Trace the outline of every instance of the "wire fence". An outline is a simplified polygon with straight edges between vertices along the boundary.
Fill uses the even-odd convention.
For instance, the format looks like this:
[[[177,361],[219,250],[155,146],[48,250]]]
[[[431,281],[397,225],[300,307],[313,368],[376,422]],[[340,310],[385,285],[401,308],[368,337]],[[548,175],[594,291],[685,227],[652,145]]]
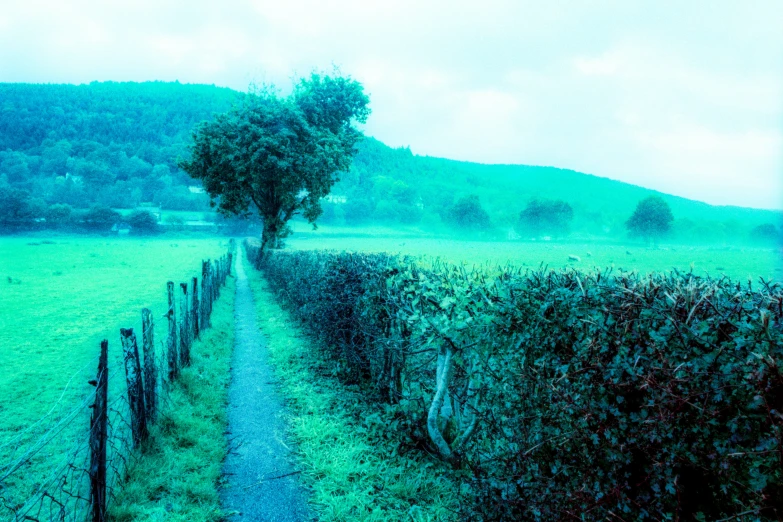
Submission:
[[[164,329],[158,328],[157,343],[154,316],[149,309],[142,309],[141,349],[134,329],[120,329],[123,356],[121,361],[108,361],[108,341],[101,342],[99,354],[71,376],[59,399],[45,415],[0,444],[0,521],[68,522],[101,521],[107,520],[107,510],[120,490],[130,464],[138,457],[148,437],[149,427],[156,422],[161,403],[167,400],[168,392],[182,368],[189,365],[191,345],[210,324],[212,307],[230,273],[236,246],[232,238],[227,254],[216,260],[203,261],[200,285],[197,277],[180,285],[180,292],[175,292],[174,282],[168,282],[168,310],[162,317],[167,327],[165,336],[159,334]],[[77,403],[68,403],[69,389],[87,381],[92,390]]]

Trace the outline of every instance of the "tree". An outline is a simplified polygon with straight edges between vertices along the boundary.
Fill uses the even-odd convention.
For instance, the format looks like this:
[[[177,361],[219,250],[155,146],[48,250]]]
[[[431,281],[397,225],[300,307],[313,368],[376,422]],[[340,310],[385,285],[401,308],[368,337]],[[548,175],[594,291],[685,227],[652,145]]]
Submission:
[[[35,223],[35,219],[42,217],[43,211],[42,207],[45,208],[40,200],[31,198],[28,191],[5,185],[0,187],[0,228],[5,229],[10,229],[29,228]]]
[[[198,126],[194,132],[190,160],[180,161],[180,167],[192,177],[200,180],[220,214],[247,216],[256,211],[263,223],[262,238],[262,253],[267,247],[278,248],[280,239],[288,233],[287,221],[300,212],[312,225],[322,212],[320,199],[328,194],[341,173],[348,170],[355,152],[354,146],[362,135],[353,125],[357,122],[364,123],[369,114],[368,99],[361,84],[349,78],[339,76],[333,77],[313,73],[310,77],[301,79],[290,96],[282,97],[269,88],[245,97],[242,104],[234,109]]]
[[[750,232],[751,237],[756,240],[764,242],[778,242],[783,240],[783,236],[772,223],[764,223],[753,228]]]
[[[655,241],[670,231],[673,220],[673,216],[669,206],[660,196],[651,196],[640,201],[632,215],[626,223],[626,227],[631,235],[637,237],[641,237],[648,241]]]
[[[0,153],[0,171],[6,174],[9,182],[13,183],[24,182],[30,178],[30,170],[26,156],[20,152],[10,152]]]
[[[546,233],[559,235],[568,233],[574,214],[572,207],[567,202],[559,200],[533,199],[520,214],[517,228],[522,232],[526,232],[538,235]]]
[[[121,215],[110,208],[102,206],[94,206],[83,215],[82,220],[85,227],[91,230],[98,231],[108,231],[115,224],[121,221]]]
[[[52,204],[47,210],[46,215],[47,225],[51,228],[63,228],[70,224],[73,211],[72,207],[67,204]]]
[[[444,217],[444,221],[458,228],[469,231],[477,231],[491,229],[491,222],[489,216],[481,205],[477,195],[470,195],[461,198],[451,207],[447,209]]]
[[[157,218],[153,214],[148,211],[143,210],[133,211],[126,219],[126,222],[131,226],[131,230],[134,235],[141,235],[154,234],[160,231]]]

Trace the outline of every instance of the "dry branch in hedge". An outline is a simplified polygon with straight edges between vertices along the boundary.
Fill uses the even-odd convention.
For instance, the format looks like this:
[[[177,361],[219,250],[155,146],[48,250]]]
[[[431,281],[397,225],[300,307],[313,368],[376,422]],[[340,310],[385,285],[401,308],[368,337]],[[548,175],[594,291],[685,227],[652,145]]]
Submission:
[[[510,267],[470,271],[444,263],[424,267],[412,259],[388,255],[321,252],[280,252],[259,266],[283,303],[312,331],[344,380],[365,387],[367,398],[387,410],[391,426],[408,432],[412,445],[437,453],[454,464],[455,473],[468,479],[469,515],[486,519],[606,518],[611,514],[627,519],[720,519],[749,513],[762,520],[783,518],[783,290],[778,284],[742,284],[726,279],[714,280],[677,272],[647,276],[630,273],[527,270]]]

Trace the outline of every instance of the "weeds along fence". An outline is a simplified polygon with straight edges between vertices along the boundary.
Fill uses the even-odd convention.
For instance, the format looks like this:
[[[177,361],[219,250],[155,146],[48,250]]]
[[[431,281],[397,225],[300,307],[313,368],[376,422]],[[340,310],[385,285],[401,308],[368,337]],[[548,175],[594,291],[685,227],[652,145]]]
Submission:
[[[6,460],[0,464],[0,521],[46,521],[101,522],[107,519],[107,509],[122,483],[130,462],[145,446],[150,426],[156,423],[161,405],[181,369],[189,365],[192,344],[202,331],[210,327],[212,307],[231,271],[236,242],[232,239],[227,253],[217,260],[203,261],[200,282],[197,277],[177,286],[171,281],[167,283],[168,309],[164,316],[166,335],[155,341],[156,330],[151,309],[142,309],[140,336],[131,328],[120,329],[122,360],[109,359],[109,342],[105,340],[100,343],[98,356],[70,379],[70,387],[88,381],[93,390],[77,404],[55,404],[44,417],[0,445],[0,453]],[[46,470],[39,478],[29,476],[40,469]]]
[[[322,342],[318,343],[344,381],[364,387],[369,404],[376,404],[384,430],[395,430],[407,449],[422,449],[451,463],[455,479],[463,483],[463,518],[476,520],[559,519],[678,520],[783,520],[783,288],[778,284],[714,280],[676,272],[647,276],[630,273],[529,270],[507,267],[468,270],[447,264],[421,265],[414,260],[390,255],[317,252],[274,253],[260,260],[257,245],[246,242],[246,251],[282,302]]]

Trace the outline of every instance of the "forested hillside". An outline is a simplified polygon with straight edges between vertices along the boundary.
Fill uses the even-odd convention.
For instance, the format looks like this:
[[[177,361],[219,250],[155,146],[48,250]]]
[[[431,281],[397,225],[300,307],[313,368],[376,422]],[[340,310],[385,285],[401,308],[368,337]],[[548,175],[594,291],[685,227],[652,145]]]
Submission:
[[[616,236],[625,233],[624,225],[640,200],[653,194],[662,197],[670,206],[675,217],[673,234],[681,239],[724,240],[747,235],[762,223],[780,223],[783,213],[737,207],[717,206],[660,193],[637,186],[565,169],[520,165],[487,165],[414,155],[408,148],[393,149],[370,137],[363,142],[353,168],[334,188],[333,194],[346,197],[325,205],[325,219],[349,224],[366,220],[368,215],[377,220],[399,223],[440,224],[456,201],[466,196],[475,195],[489,216],[494,227],[505,230],[515,227],[520,213],[532,199],[566,201],[574,209],[574,219],[570,228],[573,233]]]
[[[9,185],[30,195],[36,213],[41,205],[66,204],[76,208],[85,208],[97,204],[117,208],[133,208],[143,202],[150,202],[165,208],[180,210],[201,210],[207,208],[207,197],[188,191],[191,180],[176,167],[176,159],[184,154],[191,127],[215,113],[227,110],[239,94],[222,88],[153,82],[149,83],[96,83],[78,86],[64,85],[0,84],[0,185]]]
[[[186,153],[193,125],[231,107],[243,94],[214,86],[156,82],[144,83],[109,83],[79,85],[0,84],[0,227],[22,229],[44,221],[50,225],[65,216],[96,205],[130,210],[146,203],[167,210],[208,211],[208,197],[187,188],[196,184],[175,165]],[[639,200],[656,193],[643,188],[577,172],[550,167],[514,165],[484,165],[414,155],[408,148],[393,149],[370,137],[361,143],[351,171],[343,174],[328,201],[324,201],[323,223],[354,225],[372,222],[428,228],[464,229],[464,222],[454,217],[466,207],[478,214],[479,232],[504,236],[517,227],[521,211],[533,200],[557,201],[573,209],[573,219],[561,233],[613,236],[625,234],[624,225]],[[674,215],[674,235],[683,239],[724,240],[750,237],[755,226],[778,227],[781,213],[732,207],[718,207],[663,194]]]

